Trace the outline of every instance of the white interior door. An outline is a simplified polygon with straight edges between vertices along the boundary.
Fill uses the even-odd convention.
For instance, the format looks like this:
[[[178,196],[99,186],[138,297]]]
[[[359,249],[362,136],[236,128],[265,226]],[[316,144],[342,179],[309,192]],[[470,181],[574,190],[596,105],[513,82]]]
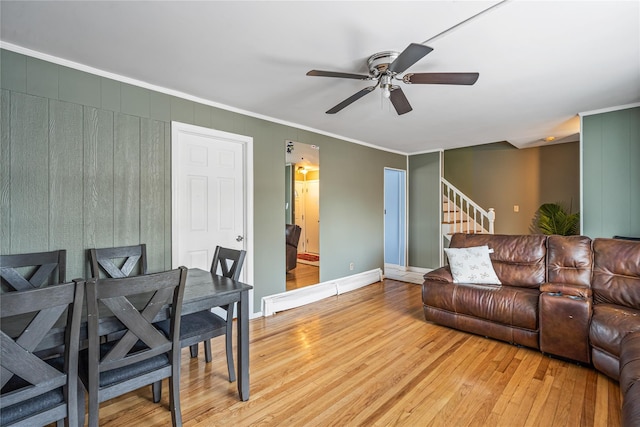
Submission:
[[[306,226],[304,222],[305,214],[304,198],[305,190],[305,182],[296,180],[294,184],[295,188],[294,196],[296,209],[295,210],[295,224],[301,227],[301,233],[298,246],[298,253],[302,253],[306,252]]]
[[[181,265],[209,270],[216,245],[236,249],[247,249],[246,187],[245,183],[246,145],[246,137],[213,130],[174,122],[172,128],[172,263],[174,268]],[[243,268],[243,277],[246,277],[247,268]]]
[[[306,252],[317,254],[319,254],[319,224],[320,220],[319,209],[319,180],[305,181],[307,189],[305,193],[305,219],[306,231],[305,235],[306,239]]]

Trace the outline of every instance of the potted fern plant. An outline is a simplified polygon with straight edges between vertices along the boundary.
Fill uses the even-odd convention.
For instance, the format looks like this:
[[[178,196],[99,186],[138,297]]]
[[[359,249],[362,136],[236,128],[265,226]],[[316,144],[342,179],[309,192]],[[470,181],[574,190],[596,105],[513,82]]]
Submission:
[[[538,233],[549,235],[575,235],[579,234],[579,227],[580,217],[578,212],[574,213],[567,212],[561,204],[557,203],[546,203],[541,205],[537,212],[533,222],[533,230]]]

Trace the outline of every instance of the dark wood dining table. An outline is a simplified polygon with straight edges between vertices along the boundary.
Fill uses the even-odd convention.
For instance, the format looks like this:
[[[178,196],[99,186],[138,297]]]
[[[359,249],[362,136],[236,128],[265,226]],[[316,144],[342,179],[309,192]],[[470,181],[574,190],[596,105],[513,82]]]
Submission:
[[[249,304],[248,304],[250,285],[203,270],[195,268],[188,269],[184,294],[182,311],[183,315],[222,306],[236,303],[237,311],[237,362],[238,366],[237,381],[239,396],[242,401],[247,401],[249,397]],[[58,347],[64,344],[64,323],[59,327],[53,328],[35,351],[41,351]],[[101,336],[121,330],[121,324],[112,318],[101,318],[99,327]],[[163,320],[169,316],[169,306],[159,312],[153,322]],[[141,295],[139,299],[134,298],[130,299],[138,308],[142,308],[148,299]],[[86,322],[83,322],[80,333],[81,342],[87,338]],[[7,328],[10,335],[11,325],[3,324],[3,329]]]
[[[249,397],[249,293],[253,286],[203,270],[195,268],[189,268],[187,276],[182,311],[183,315],[203,310],[235,303],[237,308],[237,318],[236,322],[237,330],[237,360],[238,368],[237,381],[239,396],[242,401],[247,401]],[[169,315],[166,310],[164,316]]]

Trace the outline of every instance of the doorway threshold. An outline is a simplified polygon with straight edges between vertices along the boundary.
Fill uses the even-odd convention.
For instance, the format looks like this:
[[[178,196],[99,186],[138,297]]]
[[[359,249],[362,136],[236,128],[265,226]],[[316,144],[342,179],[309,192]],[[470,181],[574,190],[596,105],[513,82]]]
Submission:
[[[281,293],[268,296],[262,298],[262,312],[264,317],[273,315],[277,312],[286,310],[308,304],[333,296],[342,294],[383,280],[382,271],[380,268],[313,285]]]
[[[406,267],[393,264],[385,264],[384,269],[384,274],[385,278],[407,282],[419,284],[423,284],[424,280],[424,275],[430,271],[432,271],[432,269],[416,267]]]

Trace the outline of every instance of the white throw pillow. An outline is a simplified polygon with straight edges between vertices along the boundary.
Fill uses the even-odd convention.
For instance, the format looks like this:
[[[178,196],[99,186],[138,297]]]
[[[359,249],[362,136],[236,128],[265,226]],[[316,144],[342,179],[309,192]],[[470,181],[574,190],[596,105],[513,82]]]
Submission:
[[[501,284],[493,268],[489,255],[492,251],[486,246],[462,248],[444,248],[447,255],[454,283],[489,284],[494,284],[499,285]]]

